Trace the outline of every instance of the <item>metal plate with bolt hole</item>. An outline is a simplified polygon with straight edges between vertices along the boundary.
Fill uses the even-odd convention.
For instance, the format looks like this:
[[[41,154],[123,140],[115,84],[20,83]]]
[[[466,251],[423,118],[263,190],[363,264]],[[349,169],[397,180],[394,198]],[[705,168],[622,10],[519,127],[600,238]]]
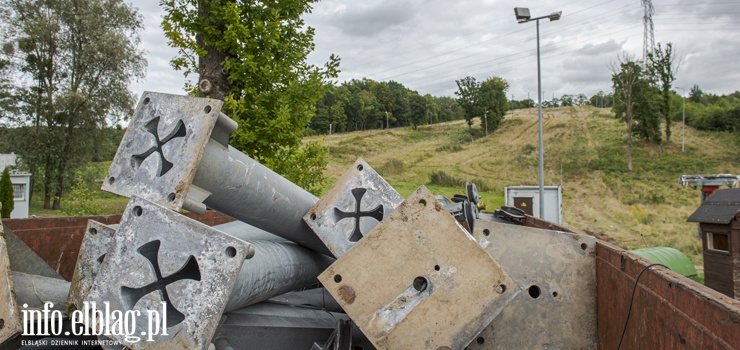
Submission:
[[[207,143],[211,136],[219,117],[223,101],[210,99],[150,92],[145,92],[141,98],[118,149],[102,187],[103,190],[129,197],[136,195],[177,211],[182,207]]]
[[[321,282],[373,344],[379,349],[461,349],[483,330],[520,291],[519,287],[509,278],[505,272],[464,230],[424,186],[410,196],[391,214],[319,276]]]
[[[105,302],[109,302],[110,315],[115,316],[113,310],[130,313],[122,314],[136,321],[135,333],[127,332],[130,336],[121,335],[121,332],[107,336],[133,349],[206,349],[218,325],[218,321],[233,290],[235,281],[245,258],[254,254],[251,245],[166,208],[137,197],[133,196],[124,213],[110,249],[106,255],[87,299],[101,309]],[[85,324],[92,328],[94,323],[89,316],[85,318]],[[148,328],[149,320],[154,324],[160,321],[159,327]],[[142,337],[139,342],[131,337]],[[132,316],[137,310],[140,315]],[[93,314],[85,310],[84,314]],[[107,320],[112,324],[116,320]]]
[[[67,304],[69,314],[83,306],[89,292],[92,287],[99,269],[105,258],[106,254],[114,239],[115,229],[111,227],[93,220],[88,220],[88,224],[81,245],[71,283]]]
[[[336,258],[341,256],[366,234],[368,233],[403,202],[403,198],[368,164],[360,158],[345,172],[333,186],[304,217],[304,221],[310,226]]]
[[[479,244],[504,268],[512,279],[521,287],[522,291],[496,319],[469,345],[467,349],[594,349],[597,345],[596,284],[595,260],[596,239],[592,236],[477,220],[474,235]],[[526,334],[526,337],[512,337],[511,334]]]
[[[2,224],[0,221],[0,349],[8,341],[16,336],[22,331],[18,307],[13,290],[13,284],[7,250],[7,246],[3,237],[3,231]]]

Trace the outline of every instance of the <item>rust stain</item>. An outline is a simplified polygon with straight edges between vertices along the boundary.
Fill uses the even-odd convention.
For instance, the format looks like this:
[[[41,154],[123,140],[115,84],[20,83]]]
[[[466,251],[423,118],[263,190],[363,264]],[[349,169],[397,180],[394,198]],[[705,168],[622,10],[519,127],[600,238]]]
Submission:
[[[356,296],[355,291],[350,287],[346,285],[344,285],[339,288],[338,292],[341,299],[347,303],[352,305],[356,298]]]

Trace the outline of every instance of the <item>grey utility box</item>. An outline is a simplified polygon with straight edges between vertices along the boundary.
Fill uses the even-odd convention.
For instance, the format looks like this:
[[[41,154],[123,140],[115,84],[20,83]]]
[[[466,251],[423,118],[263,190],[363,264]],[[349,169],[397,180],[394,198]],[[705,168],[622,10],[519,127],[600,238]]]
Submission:
[[[562,225],[562,187],[559,185],[544,186],[544,218],[540,218],[539,199],[539,186],[509,186],[505,187],[505,205],[519,208],[529,215]]]

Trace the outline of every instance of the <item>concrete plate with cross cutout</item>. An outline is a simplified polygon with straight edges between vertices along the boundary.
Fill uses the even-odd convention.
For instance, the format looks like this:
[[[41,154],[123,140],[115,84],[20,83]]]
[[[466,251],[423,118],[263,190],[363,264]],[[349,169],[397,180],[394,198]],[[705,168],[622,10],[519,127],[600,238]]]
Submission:
[[[366,234],[368,233],[403,202],[403,198],[368,164],[361,157],[340,177],[335,184],[304,217],[304,221],[308,224],[336,258],[341,256]]]
[[[142,96],[121,142],[102,187],[103,190],[129,197],[136,195],[174,210],[181,210],[206,146],[214,131],[223,102],[219,100],[150,92],[145,92]]]
[[[111,316],[114,309],[131,316],[138,311],[139,315],[129,317],[136,321],[135,333],[126,336],[120,333],[104,335],[133,349],[206,349],[209,345],[225,306],[234,287],[234,283],[245,259],[253,248],[249,244],[166,208],[137,197],[133,196],[125,211],[112,244],[101,265],[87,299],[88,302],[95,302],[98,309],[102,309],[105,302],[109,302]],[[155,324],[158,319],[163,324],[151,330],[146,328],[150,320]],[[85,324],[89,327],[94,326],[90,317],[85,317]],[[142,337],[141,341],[135,341],[132,337]],[[160,313],[159,318],[155,317],[154,311]],[[153,342],[146,341],[151,336]],[[111,317],[110,324],[115,322]],[[161,316],[166,314],[166,320]]]
[[[487,254],[444,208],[425,187],[421,187],[410,196],[391,214],[319,276],[321,282],[373,344],[379,349],[461,349],[483,330],[521,290],[507,275],[500,265]]]

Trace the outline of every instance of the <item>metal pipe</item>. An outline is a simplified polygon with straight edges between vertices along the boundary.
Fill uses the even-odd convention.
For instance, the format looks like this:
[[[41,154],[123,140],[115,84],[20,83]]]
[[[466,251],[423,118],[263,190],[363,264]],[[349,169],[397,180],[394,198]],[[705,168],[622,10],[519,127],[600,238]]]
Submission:
[[[316,204],[318,198],[239,151],[230,146],[226,146],[211,139],[206,146],[202,159],[194,178],[193,185],[211,194],[202,201],[204,205],[251,225],[289,240],[310,249],[326,255],[333,256],[323,243],[303,220],[303,216]]]
[[[248,242],[257,241],[270,241],[289,242],[285,239],[253,226],[237,220],[232,222],[211,226],[214,228],[230,235],[234,237]]]
[[[335,260],[289,242],[254,241],[249,243],[255,248],[255,254],[252,258],[245,261],[240,271],[232,293],[225,307],[226,312],[234,310],[263,301],[318,282],[317,276]]]
[[[52,310],[66,311],[66,303],[70,287],[70,282],[58,279],[35,275],[31,275],[20,272],[11,272],[17,304],[20,312],[23,309],[43,309],[46,302],[52,302],[53,306],[48,309]]]

